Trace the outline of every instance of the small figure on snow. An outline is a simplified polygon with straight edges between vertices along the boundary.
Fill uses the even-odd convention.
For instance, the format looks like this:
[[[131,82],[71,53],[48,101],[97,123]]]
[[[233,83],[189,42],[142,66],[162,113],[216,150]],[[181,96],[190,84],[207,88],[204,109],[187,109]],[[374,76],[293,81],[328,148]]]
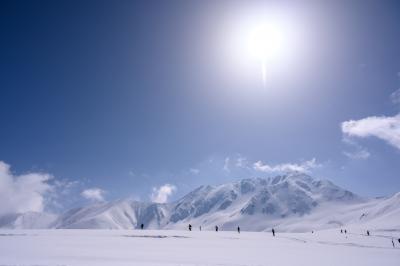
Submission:
[[[394,249],[395,247],[395,245],[392,237],[392,245]]]
[[[240,235],[240,227],[238,225],[237,230]]]
[[[346,229],[344,230],[345,234],[347,234],[347,230]]]
[[[400,237],[398,240],[399,244],[400,242]]]
[[[143,222],[140,227],[141,227],[142,231],[144,227],[144,226]]]
[[[200,225],[199,228],[200,232],[202,229],[202,227]]]
[[[340,232],[343,233],[343,229],[341,229]]]
[[[272,230],[271,230],[274,237],[275,237],[275,231],[273,227]]]
[[[370,233],[368,229],[367,232],[367,236],[370,236]]]
[[[189,231],[193,230],[192,229],[192,225],[190,223],[188,227]]]
[[[218,232],[218,228],[219,230],[218,226],[215,226],[215,231]]]

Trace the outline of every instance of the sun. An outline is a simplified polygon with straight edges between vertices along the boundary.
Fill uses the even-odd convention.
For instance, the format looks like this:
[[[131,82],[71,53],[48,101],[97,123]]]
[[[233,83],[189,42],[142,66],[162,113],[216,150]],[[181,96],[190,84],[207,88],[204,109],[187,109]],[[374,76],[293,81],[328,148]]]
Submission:
[[[236,24],[235,37],[233,41],[236,47],[234,51],[238,59],[246,65],[252,65],[257,64],[261,72],[262,80],[265,85],[272,72],[280,71],[290,65],[294,58],[298,56],[300,45],[300,30],[290,17],[286,16],[270,15],[259,16],[241,21],[240,23]]]
[[[260,61],[263,62],[278,60],[283,57],[288,44],[287,36],[285,36],[286,32],[282,26],[271,23],[264,23],[255,26],[253,29],[250,29],[247,38],[247,53],[251,56]]]

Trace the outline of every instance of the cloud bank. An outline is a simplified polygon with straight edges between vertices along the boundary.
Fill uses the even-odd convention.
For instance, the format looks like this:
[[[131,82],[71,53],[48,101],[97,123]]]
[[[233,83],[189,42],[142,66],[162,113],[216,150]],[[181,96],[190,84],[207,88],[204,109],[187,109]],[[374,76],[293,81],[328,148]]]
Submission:
[[[10,171],[10,166],[0,160],[0,214],[30,212],[28,211],[41,212],[45,209],[45,196],[54,189],[48,182],[52,177],[51,175],[42,173],[30,173],[17,176],[12,174]]]
[[[153,202],[160,203],[165,203],[167,202],[169,197],[177,190],[176,186],[170,184],[166,184],[158,188],[157,187],[153,187],[153,189],[152,193],[150,197]]]
[[[83,191],[82,190],[81,196],[89,200],[94,201],[101,201],[99,202],[105,201],[104,195],[105,193],[105,191],[99,188],[89,188],[91,189],[87,189]]]
[[[351,120],[343,122],[341,125],[342,132],[347,136],[352,137],[361,137],[359,138],[375,137],[380,139],[384,141],[398,149],[400,149],[400,113],[395,116],[373,116],[358,120]]]

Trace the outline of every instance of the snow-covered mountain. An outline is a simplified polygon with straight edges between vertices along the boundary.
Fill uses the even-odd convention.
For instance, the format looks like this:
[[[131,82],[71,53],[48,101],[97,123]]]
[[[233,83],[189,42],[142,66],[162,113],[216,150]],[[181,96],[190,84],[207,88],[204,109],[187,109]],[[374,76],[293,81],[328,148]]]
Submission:
[[[266,179],[259,178],[245,179],[235,182],[214,186],[202,186],[191,192],[179,200],[168,204],[145,203],[127,199],[104,203],[100,203],[67,211],[55,219],[48,219],[45,225],[50,228],[81,228],[104,229],[131,229],[138,228],[143,223],[146,228],[185,229],[189,223],[196,227],[201,226],[205,229],[212,229],[216,224],[223,230],[232,230],[240,225],[243,230],[264,231],[274,227],[280,230],[291,231],[305,231],[338,227],[343,226],[361,226],[373,229],[400,229],[398,222],[400,215],[400,193],[388,198],[374,199],[364,198],[337,186],[327,180],[317,180],[305,174],[290,174]],[[32,224],[44,224],[33,220],[26,224],[26,228],[34,228]],[[4,219],[0,217],[0,228],[9,225]],[[15,223],[20,229],[25,223]]]

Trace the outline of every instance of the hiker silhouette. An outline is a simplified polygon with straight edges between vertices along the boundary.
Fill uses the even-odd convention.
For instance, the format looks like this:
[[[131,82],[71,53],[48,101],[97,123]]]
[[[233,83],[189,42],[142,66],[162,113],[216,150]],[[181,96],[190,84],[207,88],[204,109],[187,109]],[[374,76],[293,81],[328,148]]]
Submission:
[[[274,237],[275,237],[275,231],[273,227],[272,230],[271,230]]]
[[[240,227],[238,225],[237,230],[240,235]]]

